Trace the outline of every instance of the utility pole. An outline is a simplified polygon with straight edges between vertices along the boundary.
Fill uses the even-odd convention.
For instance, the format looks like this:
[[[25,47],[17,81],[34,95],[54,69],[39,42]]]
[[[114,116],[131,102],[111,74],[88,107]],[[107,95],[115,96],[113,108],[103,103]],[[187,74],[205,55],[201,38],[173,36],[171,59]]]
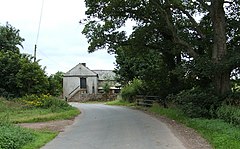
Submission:
[[[36,55],[37,45],[35,43],[34,54],[34,62],[36,62]]]
[[[36,62],[36,54],[37,46],[39,35],[41,25],[42,17],[43,12],[44,0],[42,0],[42,3],[40,15],[38,28],[36,40],[36,43],[34,49],[34,62]]]

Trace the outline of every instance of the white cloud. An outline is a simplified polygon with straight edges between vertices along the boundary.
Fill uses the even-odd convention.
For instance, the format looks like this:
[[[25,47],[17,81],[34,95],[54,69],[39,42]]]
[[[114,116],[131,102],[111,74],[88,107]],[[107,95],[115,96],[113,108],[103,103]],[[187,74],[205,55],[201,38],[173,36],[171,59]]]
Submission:
[[[88,55],[87,49],[88,45],[86,38],[81,33],[83,26],[78,23],[80,19],[83,19],[86,8],[85,7],[84,0],[45,0],[43,9],[42,20],[38,42],[37,49],[37,59],[41,59],[40,64],[47,67],[46,72],[50,74],[60,71],[66,72],[67,71],[79,63],[85,62],[90,69],[114,69],[114,63],[115,59],[113,55],[109,55],[106,51],[97,51]],[[36,41],[37,32],[41,8],[42,0],[0,0],[0,22],[3,26],[7,21],[12,25],[18,29],[20,29],[20,36],[26,39],[23,44],[24,48],[21,52],[32,54],[33,52]]]

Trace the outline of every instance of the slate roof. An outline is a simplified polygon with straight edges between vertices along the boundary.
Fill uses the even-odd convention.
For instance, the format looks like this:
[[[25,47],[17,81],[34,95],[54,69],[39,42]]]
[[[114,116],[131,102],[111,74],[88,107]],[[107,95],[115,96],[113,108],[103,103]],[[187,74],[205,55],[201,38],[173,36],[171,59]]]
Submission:
[[[91,70],[94,72],[98,74],[99,80],[115,80],[116,74],[112,71],[114,70]]]
[[[103,81],[107,80],[114,81],[116,76],[116,74],[112,71],[114,70],[90,70],[88,67],[87,68],[85,63],[80,63],[78,64],[70,70],[64,74],[65,77],[77,75],[86,75],[86,77],[89,75],[96,75],[98,76],[98,80]],[[85,71],[83,72],[80,70],[78,70],[82,68],[85,68]]]
[[[97,74],[88,68],[85,63],[80,63],[78,64],[70,70],[69,71],[65,73],[63,77],[97,77]]]

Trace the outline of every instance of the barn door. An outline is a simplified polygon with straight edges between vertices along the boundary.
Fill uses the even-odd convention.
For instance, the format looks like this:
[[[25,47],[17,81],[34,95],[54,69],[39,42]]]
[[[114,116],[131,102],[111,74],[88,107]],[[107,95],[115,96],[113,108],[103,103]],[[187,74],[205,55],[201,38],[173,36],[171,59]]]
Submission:
[[[87,89],[87,83],[86,78],[80,78],[80,88],[83,89]]]

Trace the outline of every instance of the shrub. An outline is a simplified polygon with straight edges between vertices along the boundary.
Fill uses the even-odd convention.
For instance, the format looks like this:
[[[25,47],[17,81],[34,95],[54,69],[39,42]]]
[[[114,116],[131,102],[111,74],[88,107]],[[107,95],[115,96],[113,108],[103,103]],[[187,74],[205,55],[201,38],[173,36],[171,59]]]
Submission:
[[[240,92],[234,92],[230,94],[229,94],[227,98],[224,101],[221,107],[218,108],[216,112],[218,117],[218,118],[222,119],[227,122],[233,124],[239,125],[240,123]]]
[[[133,102],[134,100],[134,96],[135,96],[140,93],[140,91],[142,88],[142,84],[141,80],[136,79],[135,78],[132,82],[121,89],[121,93],[120,93],[123,100],[130,101],[128,102]]]
[[[66,101],[62,100],[59,99],[55,97],[50,96],[45,99],[47,100],[44,100],[43,104],[43,108],[49,108],[53,111],[63,110],[67,110],[71,108],[71,107]]]
[[[228,105],[239,106],[240,106],[240,92],[232,92],[232,93],[228,95],[228,96],[225,100],[224,102]]]
[[[52,109],[52,111],[62,110],[66,110],[70,108],[71,107],[66,101],[58,99],[58,98],[50,96],[51,95],[27,95],[29,96],[25,96],[20,99],[21,100],[28,105],[33,106],[31,107],[48,108]]]
[[[183,91],[180,93],[176,95],[175,102],[176,102],[178,107],[187,115],[190,117],[198,118],[199,117],[205,117],[207,118],[215,116],[215,112],[216,110],[221,104],[220,100],[212,93],[211,89],[207,90],[208,89],[202,89],[197,87],[190,90]]]
[[[43,106],[44,96],[46,95],[42,95],[42,97],[41,97],[37,95],[33,95],[35,94],[31,95],[27,95],[19,99],[20,100],[22,101],[28,105],[34,107],[42,107]]]
[[[103,84],[102,88],[103,86],[103,89],[104,93],[107,94],[110,92],[110,84],[108,83],[104,83],[106,84]]]
[[[218,108],[216,113],[217,113],[218,118],[222,119],[227,122],[233,124],[239,125],[240,123],[240,108],[236,106],[233,106],[224,104],[223,106],[222,104],[222,106]]]

